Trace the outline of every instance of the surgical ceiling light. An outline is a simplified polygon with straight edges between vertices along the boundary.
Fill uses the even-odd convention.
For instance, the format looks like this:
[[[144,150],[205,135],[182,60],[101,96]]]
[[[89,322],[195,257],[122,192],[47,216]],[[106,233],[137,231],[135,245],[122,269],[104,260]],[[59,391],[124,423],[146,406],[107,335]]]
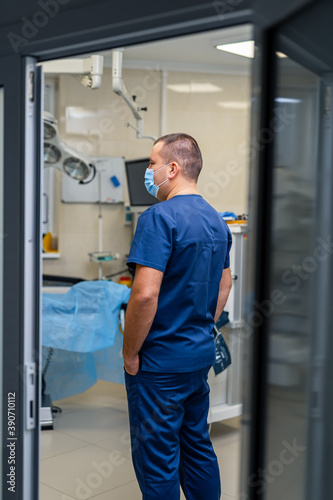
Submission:
[[[216,49],[231,53],[245,57],[252,58],[254,57],[254,42],[253,40],[249,40],[247,41],[218,45],[217,44]]]
[[[93,180],[96,174],[96,168],[89,158],[63,143],[60,138],[56,121],[50,113],[44,112],[43,121],[44,119],[44,167],[54,167],[64,172],[70,177],[75,180],[78,180],[80,184],[87,184]]]
[[[70,157],[65,159],[63,165],[64,170],[67,174],[69,176],[74,179],[81,181],[82,181],[88,177],[89,177],[90,173],[90,168],[88,165],[78,158],[72,157],[73,156]]]
[[[49,122],[44,121],[44,141],[45,139],[47,140],[51,139],[56,136],[56,131],[52,124],[48,123]]]
[[[46,142],[44,142],[44,162],[48,164],[54,164],[59,162],[61,157],[61,153],[59,149],[54,145]]]

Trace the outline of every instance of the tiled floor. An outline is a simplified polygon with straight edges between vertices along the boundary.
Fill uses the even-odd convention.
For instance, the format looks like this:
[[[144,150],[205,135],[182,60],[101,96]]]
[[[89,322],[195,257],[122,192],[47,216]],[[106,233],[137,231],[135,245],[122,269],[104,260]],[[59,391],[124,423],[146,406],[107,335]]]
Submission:
[[[137,484],[130,456],[130,449],[127,404],[124,386],[107,382],[99,381],[96,385],[84,393],[53,403],[62,408],[62,413],[57,414],[54,419],[54,429],[41,431],[40,500],[84,500],[88,499],[101,500],[138,500],[142,498]],[[222,500],[233,500],[237,497],[240,455],[239,419],[235,418],[212,425],[211,436],[219,461],[222,480]]]

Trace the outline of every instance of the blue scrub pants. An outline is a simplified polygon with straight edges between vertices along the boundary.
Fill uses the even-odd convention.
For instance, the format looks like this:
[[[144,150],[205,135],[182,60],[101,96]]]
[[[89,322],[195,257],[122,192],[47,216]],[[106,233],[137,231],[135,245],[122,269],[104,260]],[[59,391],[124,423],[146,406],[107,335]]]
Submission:
[[[168,374],[143,371],[140,369],[137,375],[133,376],[125,372],[125,378],[128,401],[133,465],[142,494],[143,500],[180,500],[180,484],[187,500],[219,500],[221,495],[220,477],[217,459],[209,437],[207,421],[209,406],[209,386],[207,382],[209,367],[193,372]]]

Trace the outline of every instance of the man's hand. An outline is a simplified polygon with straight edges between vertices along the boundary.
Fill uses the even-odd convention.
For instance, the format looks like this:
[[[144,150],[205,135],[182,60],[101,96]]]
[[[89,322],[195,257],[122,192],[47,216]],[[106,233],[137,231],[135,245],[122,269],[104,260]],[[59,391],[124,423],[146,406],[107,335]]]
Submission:
[[[214,318],[215,323],[216,323],[222,313],[223,310],[226,304],[232,285],[232,279],[230,270],[230,266],[229,268],[224,269],[222,275],[219,287],[219,292],[217,306]]]
[[[139,369],[139,355],[137,355],[132,358],[124,358],[124,367],[127,373],[134,376],[138,373]]]
[[[152,325],[156,313],[160,288],[163,276],[162,272],[155,269],[137,264],[134,282],[128,304],[126,313],[123,348],[124,366],[126,371],[131,375],[136,375],[139,369],[139,353]]]

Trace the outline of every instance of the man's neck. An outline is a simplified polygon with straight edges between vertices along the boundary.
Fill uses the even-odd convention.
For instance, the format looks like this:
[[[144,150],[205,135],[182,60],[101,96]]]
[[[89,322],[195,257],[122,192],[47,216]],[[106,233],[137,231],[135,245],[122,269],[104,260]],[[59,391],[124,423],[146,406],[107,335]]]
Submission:
[[[166,200],[168,200],[175,196],[180,195],[199,194],[197,189],[197,185],[196,184],[192,184],[194,185],[191,185],[183,187],[176,187],[174,188],[169,192],[167,197]]]

